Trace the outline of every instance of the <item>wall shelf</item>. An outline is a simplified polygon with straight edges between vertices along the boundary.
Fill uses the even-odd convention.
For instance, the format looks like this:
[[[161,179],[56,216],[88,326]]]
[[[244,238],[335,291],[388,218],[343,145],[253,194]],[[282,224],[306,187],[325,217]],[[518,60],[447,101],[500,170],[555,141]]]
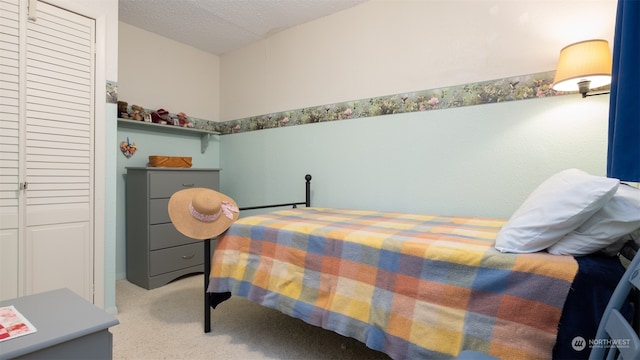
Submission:
[[[205,153],[209,143],[210,137],[213,135],[219,135],[219,132],[202,129],[190,128],[170,125],[166,125],[148,122],[118,118],[118,126],[141,129],[152,131],[167,133],[179,133],[195,135],[199,136],[201,141],[201,153]]]

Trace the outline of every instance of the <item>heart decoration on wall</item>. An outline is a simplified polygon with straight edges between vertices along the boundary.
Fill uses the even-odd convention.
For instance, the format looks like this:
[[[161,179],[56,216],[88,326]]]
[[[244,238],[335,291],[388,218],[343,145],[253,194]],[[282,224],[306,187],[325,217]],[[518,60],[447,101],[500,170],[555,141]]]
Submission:
[[[132,157],[137,150],[137,147],[135,143],[131,143],[128,137],[127,137],[126,141],[122,141],[120,144],[120,149],[126,158],[128,158]]]

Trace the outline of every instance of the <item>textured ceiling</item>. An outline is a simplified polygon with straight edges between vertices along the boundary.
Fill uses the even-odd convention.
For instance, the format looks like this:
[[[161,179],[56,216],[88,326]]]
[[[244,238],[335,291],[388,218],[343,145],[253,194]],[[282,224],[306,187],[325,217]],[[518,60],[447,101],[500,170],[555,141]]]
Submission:
[[[216,55],[221,55],[265,38],[284,29],[317,19],[354,6],[368,0],[119,0],[119,20],[123,22]]]

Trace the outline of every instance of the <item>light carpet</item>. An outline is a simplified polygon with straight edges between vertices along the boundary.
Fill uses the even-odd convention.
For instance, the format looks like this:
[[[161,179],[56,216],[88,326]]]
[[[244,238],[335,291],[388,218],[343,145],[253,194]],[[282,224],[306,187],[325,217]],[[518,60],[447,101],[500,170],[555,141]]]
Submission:
[[[203,275],[195,275],[178,280],[159,288],[147,290],[132,284],[125,280],[117,280],[116,299],[120,324],[110,329],[113,334],[113,359],[222,359],[226,360],[283,359],[328,359],[389,360],[387,355],[370,349],[360,342],[308,324],[271,309],[266,308],[239,297],[233,297],[212,310],[212,332],[205,334],[203,330]]]

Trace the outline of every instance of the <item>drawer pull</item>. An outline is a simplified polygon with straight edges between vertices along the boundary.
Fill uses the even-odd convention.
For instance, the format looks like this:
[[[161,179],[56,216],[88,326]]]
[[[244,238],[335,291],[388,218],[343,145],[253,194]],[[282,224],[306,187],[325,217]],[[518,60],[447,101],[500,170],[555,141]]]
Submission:
[[[192,255],[184,255],[183,254],[182,259],[187,260],[192,258],[196,255],[194,254],[190,254]]]
[[[187,184],[183,183],[182,186],[185,187],[193,187],[196,185],[192,183],[191,184]]]

